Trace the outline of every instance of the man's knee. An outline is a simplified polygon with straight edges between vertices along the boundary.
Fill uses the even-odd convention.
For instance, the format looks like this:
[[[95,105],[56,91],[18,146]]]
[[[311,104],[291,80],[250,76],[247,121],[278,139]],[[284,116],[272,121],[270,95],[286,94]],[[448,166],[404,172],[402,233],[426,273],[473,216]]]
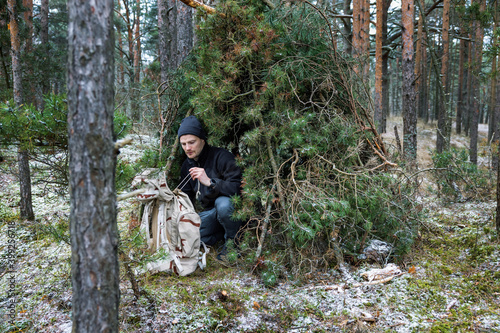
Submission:
[[[221,196],[216,199],[215,203],[215,207],[217,211],[218,216],[221,217],[231,217],[232,214],[234,210],[234,207],[232,203],[230,198],[225,196]]]

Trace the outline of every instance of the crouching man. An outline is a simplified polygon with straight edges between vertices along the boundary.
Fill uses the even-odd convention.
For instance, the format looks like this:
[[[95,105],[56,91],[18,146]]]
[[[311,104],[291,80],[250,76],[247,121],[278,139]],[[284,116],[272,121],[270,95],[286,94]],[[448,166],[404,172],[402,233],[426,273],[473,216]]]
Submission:
[[[231,218],[234,208],[230,196],[239,195],[241,190],[242,173],[235,160],[235,156],[225,149],[210,146],[207,141],[206,133],[198,119],[194,116],[189,116],[182,121],[178,131],[178,135],[182,148],[188,157],[181,166],[181,180],[191,177],[185,186],[181,186],[181,190],[188,194],[194,205],[196,198],[205,210],[199,213],[201,220],[200,232],[201,240],[207,245],[213,245],[224,239],[224,245],[217,258],[221,260],[226,253],[226,245],[228,240],[234,240],[241,226],[241,221]]]

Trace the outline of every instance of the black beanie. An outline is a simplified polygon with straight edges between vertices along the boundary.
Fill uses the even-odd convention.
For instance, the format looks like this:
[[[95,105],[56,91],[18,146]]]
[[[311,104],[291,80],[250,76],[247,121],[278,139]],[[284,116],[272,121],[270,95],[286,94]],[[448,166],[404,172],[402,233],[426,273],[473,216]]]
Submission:
[[[204,131],[202,126],[198,119],[194,116],[191,116],[184,118],[181,123],[178,131],[178,135],[179,139],[182,135],[190,134],[194,135],[206,141],[207,140],[205,131]]]

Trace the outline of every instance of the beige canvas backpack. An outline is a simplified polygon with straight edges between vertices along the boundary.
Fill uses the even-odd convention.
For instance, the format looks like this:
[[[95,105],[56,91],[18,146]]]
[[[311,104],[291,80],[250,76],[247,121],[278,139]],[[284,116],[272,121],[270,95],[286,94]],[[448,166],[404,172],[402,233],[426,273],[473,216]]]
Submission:
[[[145,191],[136,197],[145,205],[141,223],[141,229],[145,235],[150,251],[156,252],[162,249],[167,253],[166,257],[147,264],[146,269],[152,272],[171,272],[183,276],[193,273],[197,268],[204,269],[206,265],[206,255],[209,251],[204,244],[200,242],[200,231],[201,219],[195,210],[187,194],[178,189],[171,191],[166,182],[164,173],[158,179],[146,181],[147,185]]]

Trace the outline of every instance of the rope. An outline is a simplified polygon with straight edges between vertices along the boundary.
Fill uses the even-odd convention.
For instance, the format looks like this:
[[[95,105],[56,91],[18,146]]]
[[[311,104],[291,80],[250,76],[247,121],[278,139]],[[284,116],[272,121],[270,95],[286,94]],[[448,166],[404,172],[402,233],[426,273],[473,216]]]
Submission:
[[[190,178],[190,174],[188,174],[180,183],[176,188],[175,190],[182,190],[183,187],[188,183]],[[198,179],[197,182],[198,188],[196,194],[196,198],[198,201],[199,196],[201,195],[200,188],[200,182]]]
[[[189,181],[190,174],[188,174],[180,183],[176,188],[177,189],[182,190],[182,189]]]

